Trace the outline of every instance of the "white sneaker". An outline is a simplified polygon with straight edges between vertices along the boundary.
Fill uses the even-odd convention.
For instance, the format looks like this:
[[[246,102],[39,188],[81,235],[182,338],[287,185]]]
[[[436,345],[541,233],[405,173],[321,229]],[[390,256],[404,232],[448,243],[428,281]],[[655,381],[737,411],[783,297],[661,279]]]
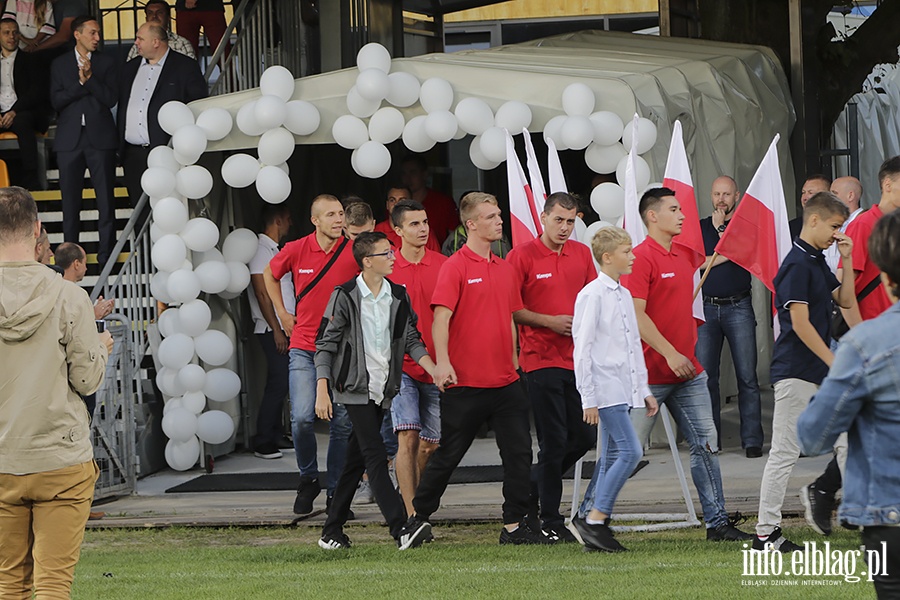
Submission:
[[[374,496],[368,480],[361,480],[358,485],[358,487],[353,500],[353,504],[371,504],[375,502]]]

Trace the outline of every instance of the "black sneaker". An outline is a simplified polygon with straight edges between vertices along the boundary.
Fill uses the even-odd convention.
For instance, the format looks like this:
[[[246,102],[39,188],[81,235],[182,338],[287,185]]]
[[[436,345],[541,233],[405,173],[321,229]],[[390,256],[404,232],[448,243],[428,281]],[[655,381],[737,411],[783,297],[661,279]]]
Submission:
[[[548,545],[553,544],[557,541],[541,530],[532,530],[523,520],[514,531],[510,532],[504,527],[501,531],[499,542],[502,545]]]
[[[707,541],[732,541],[749,540],[755,537],[753,534],[744,532],[737,528],[737,525],[748,519],[739,512],[735,512],[728,520],[725,524],[712,528],[707,528]]]
[[[294,446],[292,438],[288,435],[284,435],[276,441],[276,446],[281,450],[294,450]]]
[[[427,541],[430,541],[429,538],[434,539],[431,535],[431,526],[429,522],[414,515],[409,518],[407,522],[401,530],[399,538],[396,540],[400,551],[418,547]]]
[[[547,527],[543,528],[544,533],[550,537],[555,539],[557,543],[580,543],[579,539],[562,523],[555,525],[551,525]]]
[[[796,551],[802,551],[804,548],[784,538],[780,527],[776,527],[771,534],[765,537],[755,536],[752,546],[753,550],[765,551],[768,544],[770,549],[783,553],[790,553]]]
[[[254,455],[257,457],[265,459],[278,459],[283,457],[283,454],[276,444],[268,443],[270,444],[261,444],[255,448]]]
[[[337,535],[324,535],[317,541],[320,548],[327,550],[349,549],[351,547],[351,543],[348,537],[345,534],[341,533]]]
[[[747,458],[759,458],[763,456],[762,447],[752,446],[745,449],[745,454]]]
[[[835,507],[835,500],[834,496],[821,491],[816,488],[814,483],[802,487],[800,493],[800,497],[805,509],[805,517],[808,524],[819,534],[827,536],[831,534],[832,530],[832,514]]]
[[[301,476],[300,482],[293,508],[293,512],[300,515],[312,513],[313,509],[313,502],[320,492],[321,488],[317,477]]]
[[[628,550],[614,538],[612,531],[607,523],[601,524],[588,524],[585,518],[575,517],[572,522],[584,543],[586,549],[608,552],[622,552]]]

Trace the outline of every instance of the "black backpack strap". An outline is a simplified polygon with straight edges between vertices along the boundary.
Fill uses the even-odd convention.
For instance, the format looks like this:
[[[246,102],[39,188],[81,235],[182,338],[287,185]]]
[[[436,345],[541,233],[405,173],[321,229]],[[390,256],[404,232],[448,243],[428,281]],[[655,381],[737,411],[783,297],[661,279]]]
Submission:
[[[877,275],[857,296],[857,302],[859,303],[864,299],[876,289],[880,283],[880,275]]]
[[[349,238],[344,238],[332,256],[319,273],[296,297],[296,304],[299,305],[303,298],[319,283],[336,261],[349,242]]]

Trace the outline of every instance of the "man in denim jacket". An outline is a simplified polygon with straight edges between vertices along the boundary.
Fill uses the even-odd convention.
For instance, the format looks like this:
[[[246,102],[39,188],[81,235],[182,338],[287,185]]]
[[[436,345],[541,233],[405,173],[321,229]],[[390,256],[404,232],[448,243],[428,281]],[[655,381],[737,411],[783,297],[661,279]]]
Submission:
[[[900,593],[900,481],[897,474],[900,467],[900,447],[896,442],[900,432],[900,366],[900,307],[897,303],[900,292],[900,213],[896,212],[882,218],[876,225],[869,241],[870,256],[881,271],[881,279],[893,305],[881,315],[858,325],[842,338],[827,378],[798,420],[798,437],[802,451],[810,456],[829,452],[840,433],[848,432],[848,454],[843,499],[839,512],[841,523],[863,528],[862,541],[867,550],[887,556],[886,564],[868,566],[879,598],[896,598]]]

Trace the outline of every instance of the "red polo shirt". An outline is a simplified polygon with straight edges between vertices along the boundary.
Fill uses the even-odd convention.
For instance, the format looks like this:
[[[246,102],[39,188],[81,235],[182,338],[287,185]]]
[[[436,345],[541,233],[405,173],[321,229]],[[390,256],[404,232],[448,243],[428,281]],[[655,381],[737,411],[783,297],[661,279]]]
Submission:
[[[296,307],[296,318],[295,325],[291,333],[290,348],[315,351],[315,341],[324,311],[335,287],[358,275],[359,269],[352,255],[352,243],[348,243],[339,257],[324,276]],[[289,271],[293,278],[295,294],[299,294],[319,273],[340,246],[340,239],[327,254],[320,246],[314,232],[298,240],[288,243],[269,263],[272,274],[276,279],[280,279]]]
[[[436,190],[428,188],[427,193],[422,203],[428,215],[431,230],[436,238],[439,245],[442,245],[447,237],[449,232],[456,228],[460,223],[457,206],[451,197]]]
[[[862,213],[848,225],[846,232],[853,242],[852,261],[855,274],[855,292],[858,296],[872,280],[880,277],[880,270],[869,257],[868,241],[876,223],[883,215],[878,205],[874,205],[868,210]],[[879,282],[878,286],[859,303],[860,314],[864,320],[875,318],[890,307],[891,303],[884,289],[883,285]]]
[[[393,228],[390,222],[390,218],[383,221],[375,225],[374,231],[385,233],[393,247],[398,251],[402,245],[402,240]],[[429,236],[426,245],[426,249],[431,250],[436,252],[440,252],[440,247],[434,235],[433,230],[429,230]]]
[[[591,253],[587,246],[578,242],[567,241],[559,253],[552,251],[538,238],[528,243],[514,248],[507,257],[507,261],[515,267],[523,301],[527,310],[546,315],[573,315],[576,296],[580,290],[597,276]],[[574,342],[572,337],[558,334],[548,328],[519,325],[520,365],[525,372],[552,367],[574,370],[573,358]]]
[[[435,355],[432,330],[433,322],[433,311],[431,305],[431,300],[441,268],[448,259],[444,255],[427,249],[420,263],[411,263],[404,258],[400,252],[396,252],[393,272],[389,278],[393,282],[404,286],[410,298],[412,307],[418,318],[418,328],[430,356],[434,359]],[[421,382],[432,383],[432,379],[419,364],[406,355],[404,359],[403,371],[409,376]]]
[[[631,275],[622,276],[621,282],[631,293],[633,297],[646,300],[646,313],[666,340],[674,346],[677,351],[691,360],[697,373],[704,371],[694,353],[697,340],[697,323],[692,315],[693,275],[695,269],[689,252],[673,243],[669,252],[650,236],[634,249],[635,259]],[[674,384],[683,382],[669,367],[664,357],[643,341],[644,356],[648,372],[649,384]]]
[[[458,386],[482,388],[500,388],[515,382],[518,378],[512,359],[513,344],[511,324],[512,313],[523,308],[515,273],[512,266],[492,254],[489,261],[480,257],[467,246],[463,247],[448,259],[441,268],[431,302],[432,307],[445,306],[453,312],[449,325],[449,356],[458,378]]]

